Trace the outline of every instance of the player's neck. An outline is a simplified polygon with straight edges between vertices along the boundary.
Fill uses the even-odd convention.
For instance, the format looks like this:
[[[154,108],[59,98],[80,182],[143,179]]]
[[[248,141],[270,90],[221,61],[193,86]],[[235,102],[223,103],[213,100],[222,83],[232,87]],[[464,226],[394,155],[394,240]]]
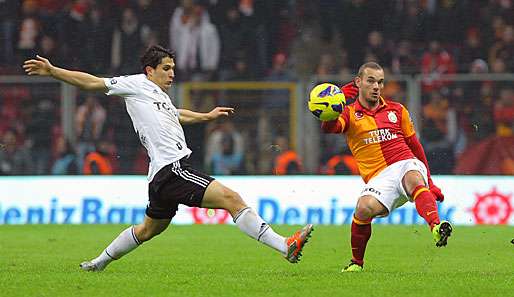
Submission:
[[[358,100],[362,107],[363,107],[368,110],[372,111],[379,107],[380,103],[380,101],[373,102],[369,102],[363,98],[361,97],[359,97]]]

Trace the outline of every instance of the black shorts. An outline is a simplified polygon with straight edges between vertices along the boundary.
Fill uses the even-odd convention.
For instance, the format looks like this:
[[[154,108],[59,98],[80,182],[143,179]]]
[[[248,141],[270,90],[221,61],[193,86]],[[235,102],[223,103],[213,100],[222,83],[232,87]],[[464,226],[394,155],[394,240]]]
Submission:
[[[178,208],[178,204],[182,204],[194,207],[200,207],[206,188],[215,179],[210,176],[194,169],[186,162],[186,157],[172,163],[162,168],[154,177],[149,186],[149,202],[145,212],[147,216],[154,219],[170,219],[174,217]]]

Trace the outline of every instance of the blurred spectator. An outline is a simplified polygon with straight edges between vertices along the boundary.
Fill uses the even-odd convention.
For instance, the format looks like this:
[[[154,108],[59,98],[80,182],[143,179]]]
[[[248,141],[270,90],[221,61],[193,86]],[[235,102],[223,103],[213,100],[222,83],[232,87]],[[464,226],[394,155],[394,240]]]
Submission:
[[[438,90],[442,87],[448,85],[449,82],[441,79],[441,75],[456,73],[456,68],[453,57],[445,50],[441,46],[438,40],[432,40],[429,44],[429,51],[425,51],[422,57],[421,64],[421,73],[423,74],[422,87],[424,92],[429,92],[434,90]]]
[[[482,59],[474,59],[470,64],[468,69],[469,73],[478,74],[488,73],[489,71],[489,67],[487,63]]]
[[[223,81],[227,80],[230,81],[248,81],[256,79],[255,75],[249,68],[246,58],[241,51],[240,55],[235,55],[234,60],[233,69],[229,69],[224,72],[220,78]]]
[[[213,174],[225,175],[241,173],[241,169],[243,168],[244,144],[243,138],[239,132],[235,129],[234,124],[230,121],[226,120],[220,124],[216,130],[210,134],[207,140],[207,151],[205,157],[205,167],[210,168]]]
[[[81,58],[91,55],[87,51],[84,40],[88,33],[89,28],[89,24],[87,21],[87,16],[89,8],[89,0],[74,0],[64,20],[63,31],[63,37],[65,48],[65,55],[63,56],[69,57],[72,67],[77,68],[83,68],[85,66],[86,59]]]
[[[85,49],[85,55],[83,56],[87,65],[85,69],[93,73],[103,74],[107,73],[111,64],[110,60],[111,56],[111,45],[113,37],[113,24],[105,11],[103,11],[99,5],[93,5],[90,10],[87,21],[88,27],[87,33],[84,37],[86,43],[82,45]],[[53,62],[56,60],[49,59]]]
[[[514,90],[511,86],[510,88],[502,88],[499,92],[499,99],[495,101],[494,106],[494,119],[496,126],[496,135],[504,137],[509,136],[513,136],[514,122]]]
[[[16,0],[2,0],[0,3],[0,40],[3,42],[0,42],[0,65],[13,61],[14,55],[14,48],[13,46],[15,38],[14,33],[16,32],[15,28],[16,24],[16,17],[18,13],[19,9],[20,1]]]
[[[422,138],[423,144],[432,173],[445,174],[450,173],[453,167],[454,160],[453,149],[457,136],[457,122],[455,110],[449,106],[448,99],[443,97],[439,91],[434,91],[430,93],[430,101],[423,108],[423,117]]]
[[[22,6],[22,13],[20,21],[18,27],[18,33],[16,47],[20,63],[26,59],[32,57],[34,57],[38,48],[38,39],[41,33],[41,25],[40,20],[38,14],[38,10],[37,1],[33,0],[24,0]]]
[[[311,27],[305,27],[300,33],[297,39],[293,42],[291,50],[291,64],[293,65],[294,73],[300,77],[307,77],[312,75],[315,71],[323,48],[320,41],[318,40],[319,36],[315,28]]]
[[[244,42],[244,28],[241,23],[240,13],[236,6],[232,6],[227,8],[224,22],[220,24],[220,38],[221,42],[220,63],[220,79],[223,80],[228,77],[231,76],[235,67],[235,57],[240,56],[245,57],[247,51],[246,49],[247,45]]]
[[[278,155],[274,158],[273,163],[273,174],[278,175],[292,175],[299,174],[303,173],[303,167],[301,159],[299,155],[293,150],[289,148],[288,139],[283,136],[278,136],[275,140],[275,145],[278,150]]]
[[[341,2],[343,1],[333,0],[319,0],[318,3],[318,8],[320,23],[320,34],[320,39],[326,43],[331,43],[333,40],[338,30],[335,26],[339,23],[341,18],[338,12],[342,11]]]
[[[268,16],[269,11],[263,11],[265,6],[264,1],[244,0],[238,0],[238,7],[241,17],[241,25],[244,31],[243,35],[244,55],[250,73],[259,78],[263,76],[269,60],[267,56],[267,38],[265,22],[269,20]]]
[[[38,102],[35,111],[32,116],[27,128],[27,137],[32,140],[31,153],[33,157],[33,163],[35,168],[34,174],[40,175],[49,174],[50,170],[52,139],[49,135],[51,132],[55,122],[55,110],[54,103],[48,99],[43,99]]]
[[[86,175],[110,175],[114,173],[112,161],[113,148],[111,144],[104,140],[100,140],[96,146],[96,150],[91,152],[87,154],[84,160],[83,169],[83,173]]]
[[[116,149],[119,162],[119,173],[124,174],[133,174],[134,163],[137,157],[137,153],[140,148],[143,148],[135,132],[130,118],[126,110],[126,106],[124,100],[117,98],[108,100],[108,107],[107,114],[109,115],[106,119],[105,127],[109,129],[109,131],[104,131],[110,135],[109,139],[113,141],[116,146]],[[147,153],[143,150],[144,158]],[[145,170],[145,174],[148,169],[146,166]]]
[[[288,108],[290,104],[289,95],[290,97],[289,90],[285,89],[275,89],[277,90],[272,90],[265,93],[263,102],[262,107],[272,113],[276,110],[273,109],[280,109],[280,116],[283,116],[283,110]],[[273,62],[272,67],[269,73],[266,77],[266,81],[283,82],[289,82],[293,81],[293,76],[289,70],[287,64],[287,56],[283,53],[277,53],[273,58]]]
[[[366,54],[371,54],[376,58],[372,60],[378,63],[383,67],[390,70],[391,66],[392,56],[388,49],[386,44],[384,42],[382,33],[378,31],[371,31],[368,35],[368,43],[365,49]]]
[[[478,100],[474,101],[473,105],[469,106],[469,108],[464,108],[469,118],[469,126],[470,130],[467,136],[469,140],[468,143],[472,144],[494,134],[493,109],[494,96],[493,91],[494,85],[490,82],[485,82],[480,85],[478,96]],[[474,94],[469,94],[470,98],[474,98],[478,95]]]
[[[265,39],[270,41],[267,42],[267,54],[264,58],[269,61],[268,57],[273,57],[278,53],[288,53],[299,29],[300,29],[297,20],[296,4],[291,1],[270,1],[267,9],[271,10],[271,14],[266,14],[265,26],[269,37]]]
[[[329,158],[324,167],[323,173],[330,175],[359,175],[358,165],[355,159],[349,150],[347,146],[340,153],[333,156]]]
[[[365,52],[361,49],[365,48],[368,34],[370,30],[369,26],[372,22],[370,15],[370,7],[368,1],[362,0],[353,0],[343,2],[343,9],[344,15],[349,15],[352,17],[341,17],[339,33],[340,31],[343,43],[342,45],[348,50],[348,60],[352,69],[357,69],[363,60]]]
[[[467,31],[465,43],[462,49],[460,50],[458,62],[459,62],[459,71],[464,72],[469,71],[470,67],[471,67],[472,63],[478,59],[486,59],[486,53],[485,49],[482,44],[482,41],[478,29],[474,27]]]
[[[13,130],[7,130],[3,135],[1,139],[0,148],[0,175],[20,175],[31,174],[33,171],[32,162],[30,154],[26,147],[18,144],[16,132]]]
[[[507,67],[503,59],[499,58],[495,58],[494,62],[490,65],[491,67],[491,73],[497,73],[502,74],[507,73]]]
[[[399,34],[400,40],[408,40],[414,42],[423,42],[426,38],[426,30],[428,23],[428,18],[426,13],[421,9],[419,1],[405,1],[405,8],[400,11],[400,15],[397,19],[393,32],[398,32]]]
[[[48,35],[44,35],[40,40],[39,45],[39,52],[38,54],[48,59],[57,64],[60,64],[62,59],[61,60],[61,55],[59,54],[56,42],[54,38]]]
[[[77,112],[75,118],[76,132],[78,140],[77,145],[77,151],[80,169],[82,166],[82,160],[87,153],[95,150],[95,144],[100,138],[103,132],[103,128],[106,118],[106,111],[98,101],[97,97],[89,94],[86,98],[84,103],[77,108]]]
[[[240,174],[242,171],[243,159],[243,155],[235,152],[235,143],[233,135],[229,134],[222,135],[221,144],[222,148],[220,153],[213,153],[211,164],[212,172],[215,175],[225,175]]]
[[[506,64],[506,72],[514,72],[514,26],[510,25],[504,27],[501,37],[501,39],[495,43],[489,51],[489,62],[492,66],[496,61],[496,59],[502,59]]]
[[[211,80],[218,66],[221,46],[219,36],[216,27],[211,23],[208,13],[203,5],[197,1],[187,0],[183,0],[183,5],[175,9],[170,22],[170,43],[172,48],[176,52],[177,77],[182,80],[190,80],[195,77],[199,80]]]
[[[145,37],[148,37],[149,32],[149,28],[141,25],[138,18],[133,9],[128,7],[123,9],[121,20],[115,29],[112,37],[111,58],[111,68],[116,72],[124,74],[133,74],[141,72],[139,64],[134,62],[139,60],[140,54],[144,47],[145,42]]]
[[[160,18],[161,13],[159,3],[161,1],[149,0],[135,0],[135,12],[139,19],[143,27],[147,27],[150,30],[155,32],[158,31],[161,25]]]
[[[426,1],[430,4],[426,6],[433,5],[433,13],[431,12],[431,8],[427,7],[430,14],[432,14],[431,22],[427,27],[428,39],[437,38],[444,43],[454,42],[460,39],[465,35],[465,31],[469,25],[470,21],[471,9],[470,1],[454,1],[445,0],[443,1]]]
[[[79,173],[77,158],[72,146],[63,136],[59,136],[56,141],[56,148],[55,148],[57,156],[52,166],[51,171],[51,175],[74,175]]]
[[[316,75],[321,75],[319,76],[328,75],[332,75],[337,74],[337,67],[336,60],[333,54],[329,53],[325,53],[321,55],[319,62],[316,69]]]

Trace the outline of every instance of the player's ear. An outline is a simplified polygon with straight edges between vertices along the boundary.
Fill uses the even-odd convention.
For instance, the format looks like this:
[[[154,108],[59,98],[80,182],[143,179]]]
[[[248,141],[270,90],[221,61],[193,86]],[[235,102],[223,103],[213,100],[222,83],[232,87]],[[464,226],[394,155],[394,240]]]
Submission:
[[[361,80],[362,79],[358,76],[357,75],[354,79],[354,82],[356,86],[360,88]]]
[[[153,75],[154,68],[150,67],[152,66],[147,65],[146,67],[145,65],[145,71],[147,75]]]

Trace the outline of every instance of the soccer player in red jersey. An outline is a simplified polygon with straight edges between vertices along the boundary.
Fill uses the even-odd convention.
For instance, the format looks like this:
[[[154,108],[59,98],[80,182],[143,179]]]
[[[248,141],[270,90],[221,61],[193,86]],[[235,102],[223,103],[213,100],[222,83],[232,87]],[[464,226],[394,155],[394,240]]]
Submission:
[[[373,218],[385,216],[408,201],[415,203],[417,211],[429,225],[437,247],[445,246],[452,231],[452,225],[446,221],[440,222],[436,201],[443,201],[444,197],[440,189],[433,184],[424,151],[417,137],[407,109],[399,103],[385,99],[380,95],[384,85],[384,71],[378,63],[367,62],[360,67],[357,77],[350,83],[341,88],[347,98],[357,97],[354,103],[347,105],[338,119],[321,123],[324,133],[345,133],[351,151],[357,162],[360,174],[366,184],[356,205],[351,228],[352,259],[349,265],[343,268],[343,272],[363,271],[365,249],[371,234],[371,223]]]

